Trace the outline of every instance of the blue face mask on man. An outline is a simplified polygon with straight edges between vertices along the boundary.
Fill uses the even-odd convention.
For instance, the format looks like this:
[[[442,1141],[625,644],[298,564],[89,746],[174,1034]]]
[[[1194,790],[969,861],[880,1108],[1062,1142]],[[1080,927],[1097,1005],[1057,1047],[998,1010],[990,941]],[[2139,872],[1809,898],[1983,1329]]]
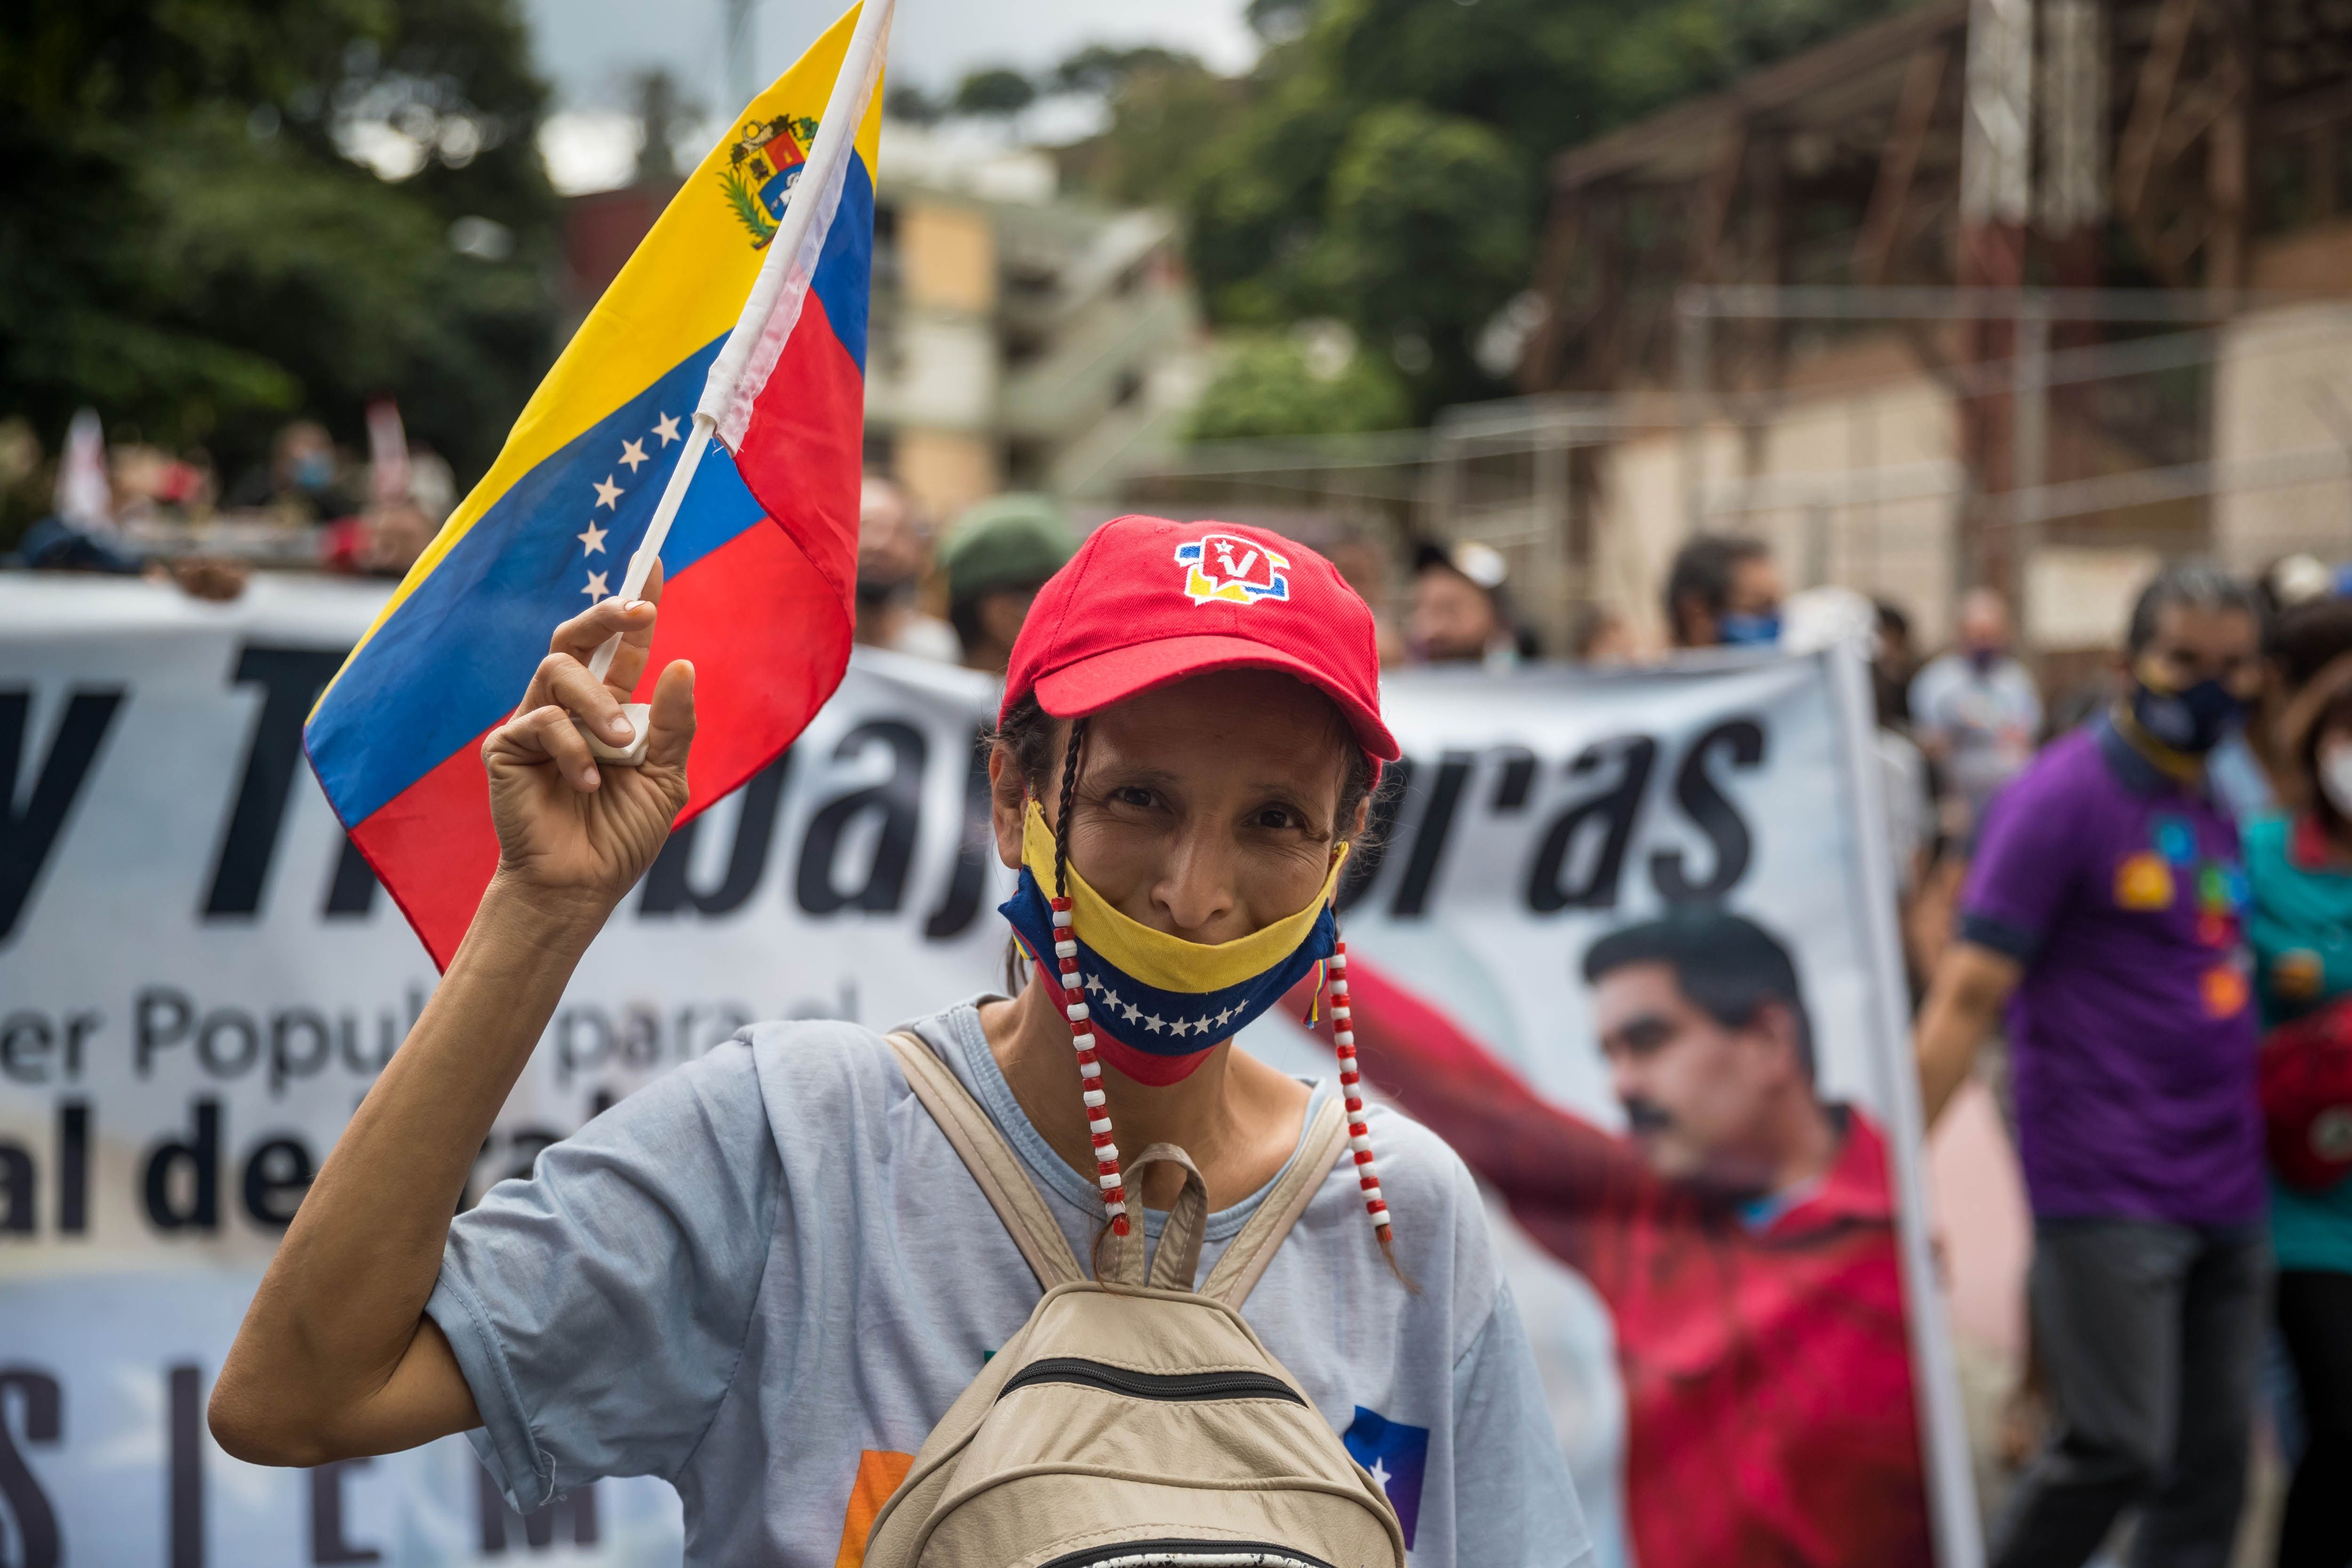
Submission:
[[[1776,645],[1781,636],[1781,619],[1777,608],[1766,613],[1727,612],[1720,616],[1717,623],[1719,637],[1722,645],[1738,647]]]
[[[2212,750],[2242,724],[2248,704],[2217,679],[2209,678],[2179,691],[2161,690],[2143,678],[2136,677],[2130,699],[2132,716],[2147,732],[2166,746],[2181,752],[2199,756]]]

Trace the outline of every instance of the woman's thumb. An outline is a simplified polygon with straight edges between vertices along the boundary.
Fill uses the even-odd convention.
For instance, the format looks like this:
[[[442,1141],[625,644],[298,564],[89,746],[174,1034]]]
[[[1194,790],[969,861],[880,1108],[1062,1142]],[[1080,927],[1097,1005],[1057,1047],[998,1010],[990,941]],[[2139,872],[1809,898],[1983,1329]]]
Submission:
[[[646,762],[650,764],[684,766],[697,729],[694,699],[695,670],[690,662],[682,659],[671,662],[660,674],[652,698]]]

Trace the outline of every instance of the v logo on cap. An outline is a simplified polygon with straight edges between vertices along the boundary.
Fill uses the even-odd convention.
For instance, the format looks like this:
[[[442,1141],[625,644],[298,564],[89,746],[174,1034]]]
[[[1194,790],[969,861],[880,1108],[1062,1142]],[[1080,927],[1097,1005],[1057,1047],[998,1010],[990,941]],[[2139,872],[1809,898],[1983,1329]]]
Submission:
[[[1195,605],[1215,602],[1243,604],[1288,600],[1287,558],[1260,542],[1222,532],[1178,546],[1174,559],[1188,568],[1183,589]]]

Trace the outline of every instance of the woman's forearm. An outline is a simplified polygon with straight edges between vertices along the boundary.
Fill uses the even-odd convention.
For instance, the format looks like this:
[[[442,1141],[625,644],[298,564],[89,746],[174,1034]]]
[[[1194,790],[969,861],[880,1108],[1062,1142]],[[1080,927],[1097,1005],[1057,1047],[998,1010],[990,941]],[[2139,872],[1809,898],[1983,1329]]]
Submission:
[[[445,1346],[411,1360],[452,1218],[479,1149],[605,912],[591,904],[520,888],[494,879],[460,950],[424,1012],[342,1133],[288,1230],[225,1364],[211,1404],[214,1431],[232,1452],[268,1463],[311,1463],[347,1453],[377,1451],[471,1425],[472,1403]]]

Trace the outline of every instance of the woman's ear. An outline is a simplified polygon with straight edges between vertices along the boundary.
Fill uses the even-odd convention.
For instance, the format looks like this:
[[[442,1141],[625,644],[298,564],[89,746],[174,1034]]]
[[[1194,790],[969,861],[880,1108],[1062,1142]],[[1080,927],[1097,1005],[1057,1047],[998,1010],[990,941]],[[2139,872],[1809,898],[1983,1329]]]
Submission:
[[[1028,787],[1009,749],[1000,743],[992,747],[988,763],[992,801],[992,826],[1002,865],[1017,871],[1022,864]]]

